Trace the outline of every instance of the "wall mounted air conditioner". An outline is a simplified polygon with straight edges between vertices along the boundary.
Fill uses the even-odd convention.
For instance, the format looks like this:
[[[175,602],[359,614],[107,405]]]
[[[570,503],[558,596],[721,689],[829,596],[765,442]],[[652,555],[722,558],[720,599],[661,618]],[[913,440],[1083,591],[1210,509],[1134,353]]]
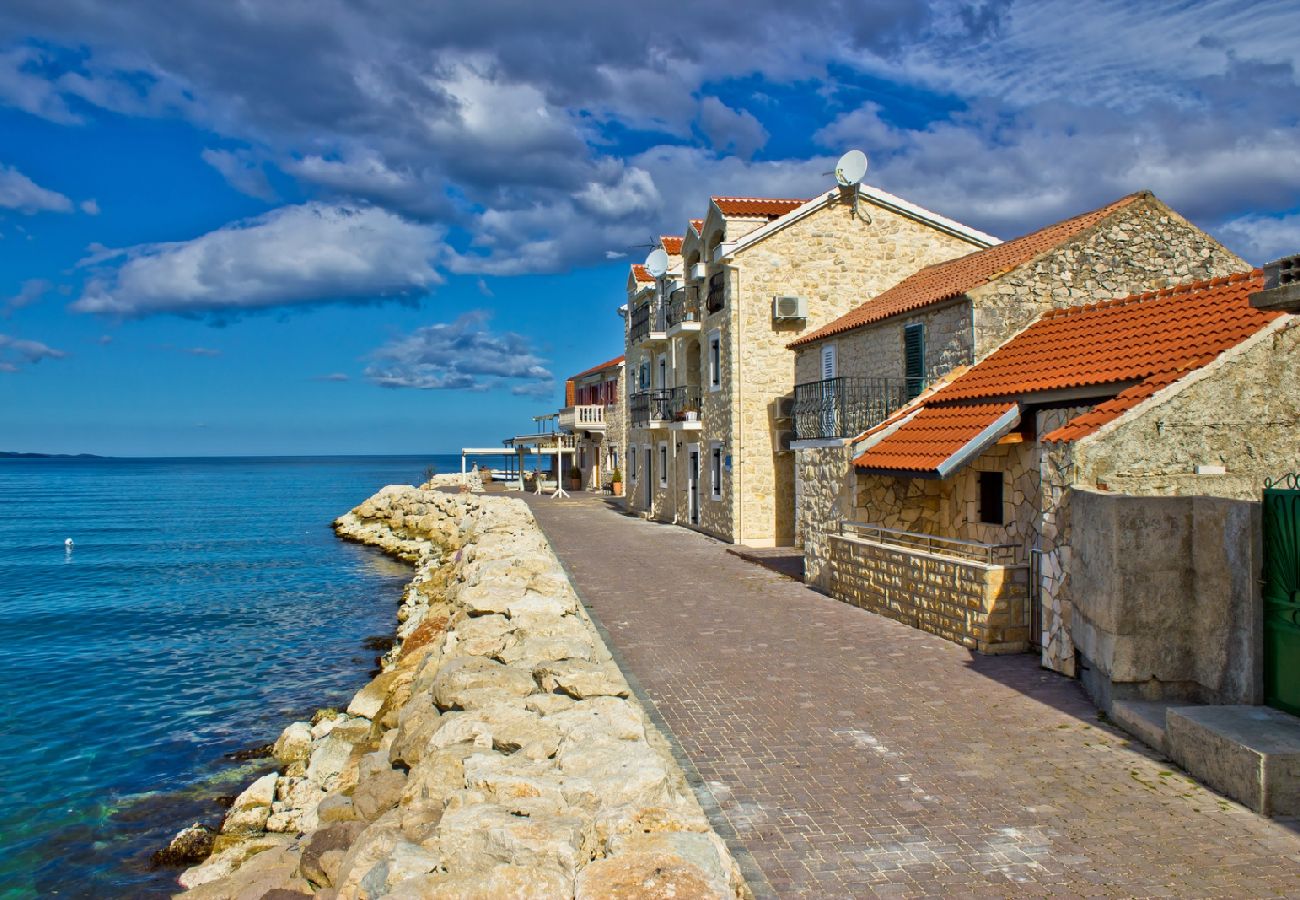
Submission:
[[[798,296],[774,296],[773,301],[773,320],[807,319],[807,303],[806,298]]]
[[[697,281],[701,281],[705,280],[707,276],[706,265],[702,263],[696,263],[690,267],[689,275],[690,279]]]

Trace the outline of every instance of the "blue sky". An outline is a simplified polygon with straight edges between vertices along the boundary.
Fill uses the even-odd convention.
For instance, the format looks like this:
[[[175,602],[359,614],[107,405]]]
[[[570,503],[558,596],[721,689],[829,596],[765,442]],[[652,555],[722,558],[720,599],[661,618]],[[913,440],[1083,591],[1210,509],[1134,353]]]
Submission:
[[[132,455],[429,452],[498,441],[561,402],[563,376],[619,353],[625,269],[656,233],[679,233],[713,195],[810,196],[828,185],[824,173],[843,149],[861,147],[872,160],[868,181],[963,222],[1008,238],[1145,187],[1254,263],[1300,250],[1300,18],[1293,3],[857,2],[747,4],[745,12],[690,4],[376,4],[363,0],[226,4],[9,0],[0,11],[0,449]]]

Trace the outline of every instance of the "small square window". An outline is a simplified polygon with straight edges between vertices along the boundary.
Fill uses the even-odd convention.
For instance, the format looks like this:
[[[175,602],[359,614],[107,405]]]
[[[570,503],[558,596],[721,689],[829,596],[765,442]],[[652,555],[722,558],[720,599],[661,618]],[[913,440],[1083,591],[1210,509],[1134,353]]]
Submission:
[[[999,471],[990,472],[984,471],[979,473],[979,518],[981,523],[996,525],[1004,525],[1004,484],[1003,473]]]

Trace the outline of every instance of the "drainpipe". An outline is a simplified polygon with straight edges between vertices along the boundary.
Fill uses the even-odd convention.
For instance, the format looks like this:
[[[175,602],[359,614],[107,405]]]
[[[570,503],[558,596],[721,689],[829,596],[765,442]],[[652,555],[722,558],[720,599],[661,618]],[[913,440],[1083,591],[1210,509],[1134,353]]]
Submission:
[[[732,359],[736,364],[733,368],[736,374],[734,379],[735,406],[733,420],[737,425],[732,436],[734,445],[732,449],[735,462],[733,466],[733,499],[736,511],[735,543],[743,543],[744,534],[743,491],[743,470],[742,466],[744,442],[741,418],[743,411],[743,389],[744,379],[739,377],[740,351],[743,335],[743,319],[741,315],[739,281],[739,269],[728,263],[723,263],[722,268],[728,270],[734,276],[728,279],[728,286],[732,295],[730,307],[736,312],[736,324]]]

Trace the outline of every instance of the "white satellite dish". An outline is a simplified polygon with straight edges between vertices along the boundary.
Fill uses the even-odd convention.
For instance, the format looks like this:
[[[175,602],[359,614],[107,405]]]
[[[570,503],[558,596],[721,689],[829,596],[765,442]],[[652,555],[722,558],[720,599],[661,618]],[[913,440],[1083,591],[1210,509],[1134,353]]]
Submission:
[[[834,174],[839,185],[843,187],[849,187],[860,183],[865,176],[868,166],[868,160],[865,154],[860,150],[855,149],[847,152],[839,159]]]
[[[666,252],[662,249],[655,249],[646,257],[645,266],[647,270],[653,277],[658,278],[663,276],[667,273],[669,260]]]

